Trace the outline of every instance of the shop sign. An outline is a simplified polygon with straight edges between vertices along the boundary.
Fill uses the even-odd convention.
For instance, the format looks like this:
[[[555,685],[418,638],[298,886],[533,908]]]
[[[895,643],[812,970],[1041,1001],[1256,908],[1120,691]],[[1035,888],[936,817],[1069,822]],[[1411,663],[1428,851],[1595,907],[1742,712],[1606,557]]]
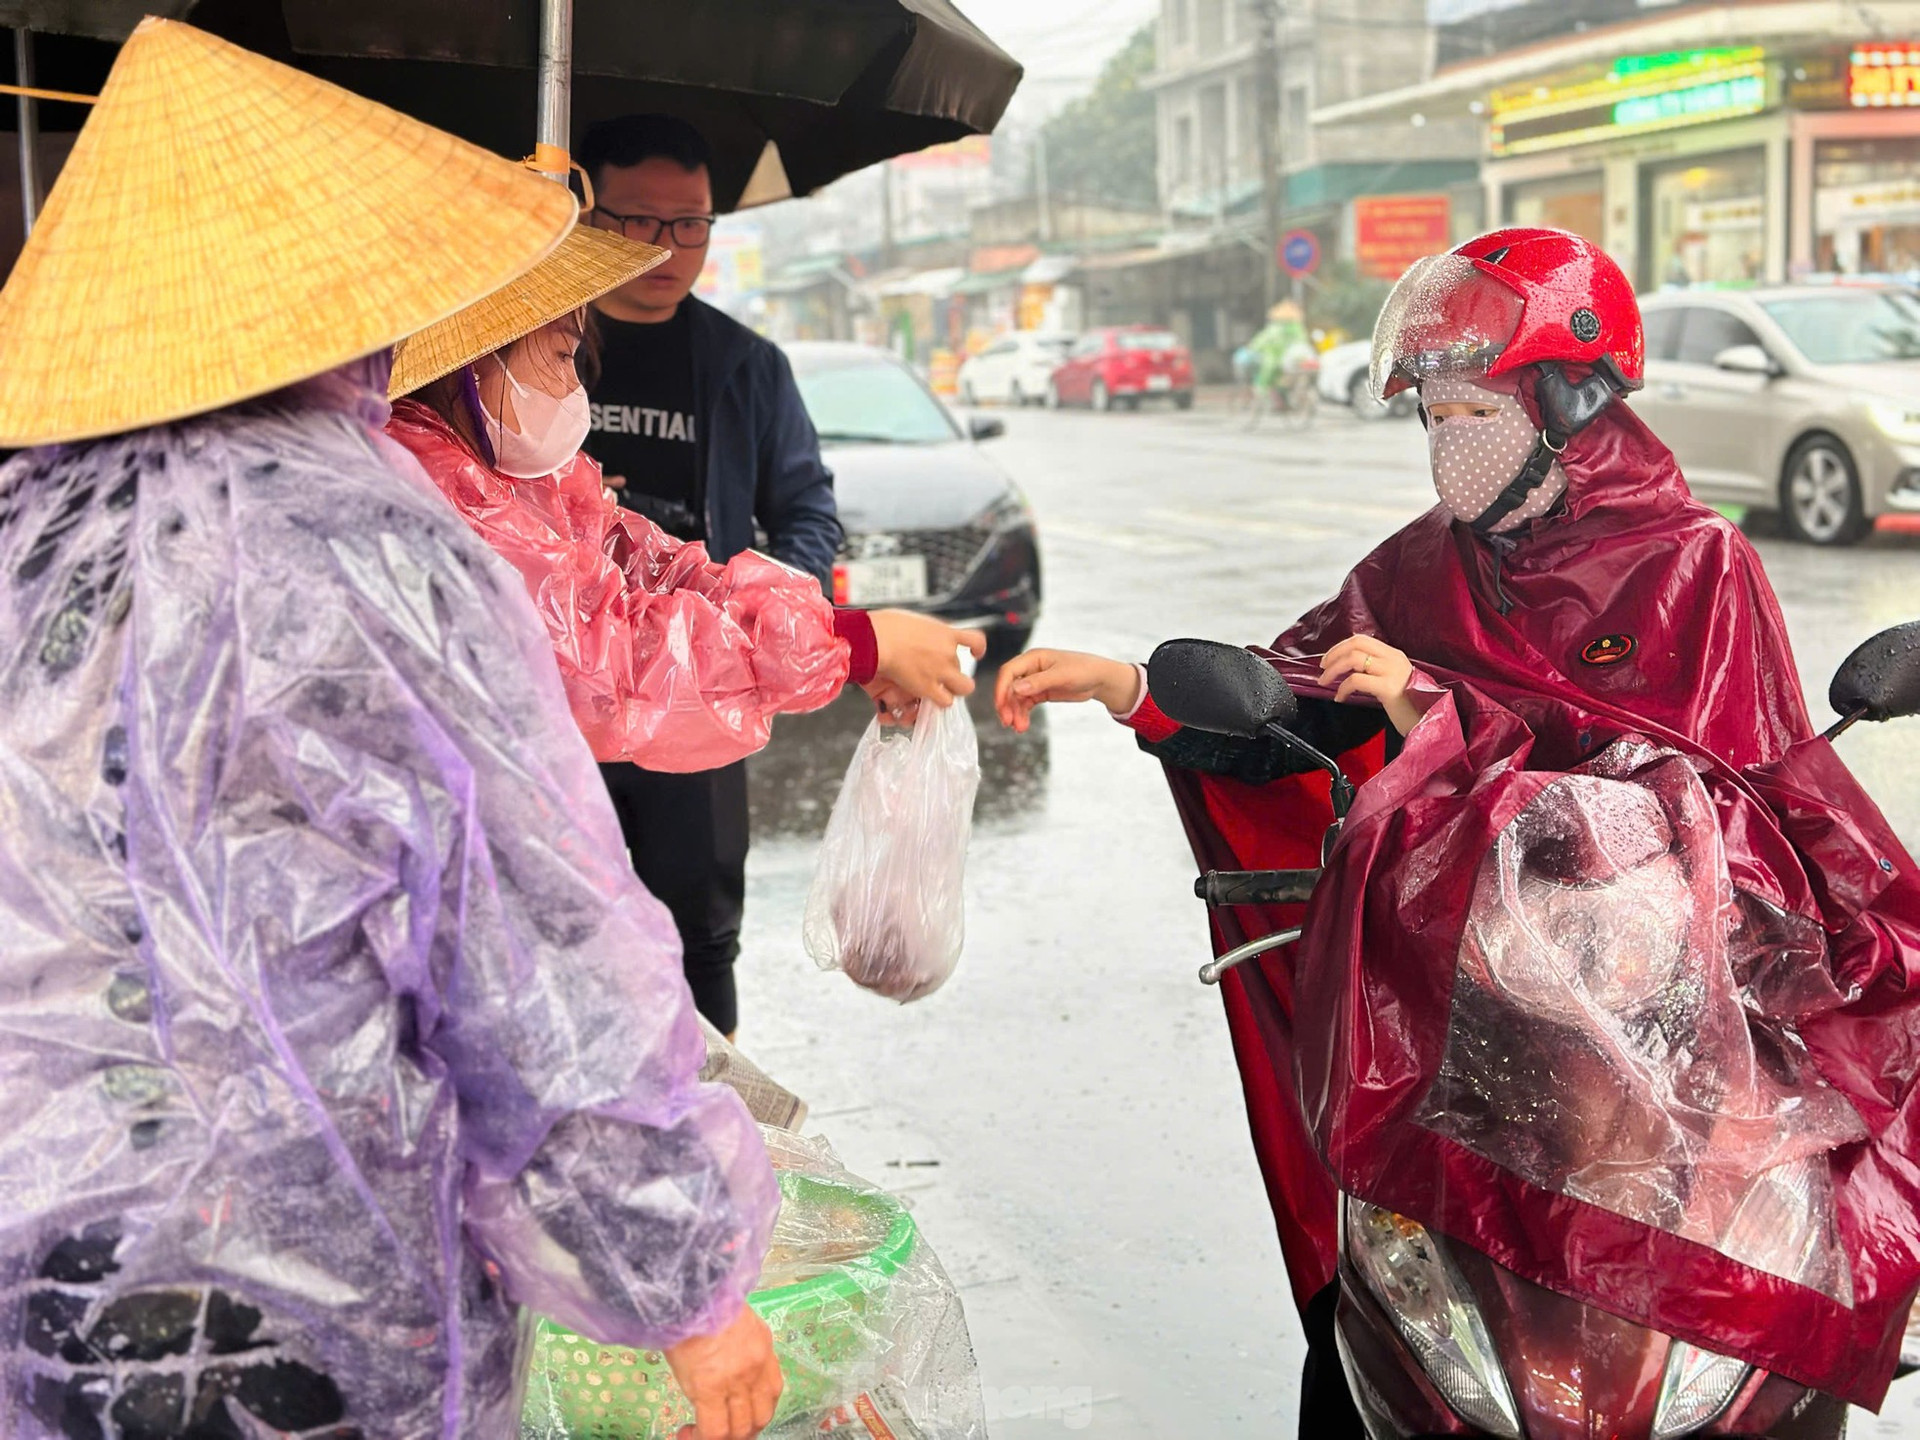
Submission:
[[[1015,328],[1024,331],[1040,330],[1045,327],[1048,309],[1054,298],[1055,286],[1051,284],[1028,284],[1023,286],[1019,297]]]
[[[718,304],[760,292],[764,289],[763,230],[757,225],[730,219],[713,231],[707,261],[695,285],[695,294]]]
[[[896,171],[925,170],[983,170],[991,167],[992,160],[991,136],[973,135],[896,157],[887,163]]]
[[[1688,126],[1765,111],[1771,99],[1766,54],[1761,47],[1749,46],[1623,57],[1602,74],[1588,72],[1565,80],[1499,90],[1490,97],[1490,147],[1496,155],[1517,154]]]
[[[1819,232],[1824,234],[1847,228],[1864,228],[1882,225],[1920,223],[1920,177],[1847,187],[1832,187],[1818,191],[1816,197],[1816,221]]]
[[[1798,110],[1826,110],[1844,108],[1850,104],[1850,66],[1846,53],[1806,55],[1791,63],[1783,80],[1783,100],[1787,107]]]
[[[1451,200],[1444,194],[1355,198],[1353,202],[1355,225],[1355,258],[1359,273],[1369,278],[1396,280],[1419,259],[1448,250],[1451,239]]]
[[[941,347],[933,349],[929,357],[929,385],[936,393],[949,396],[956,395],[958,390],[957,379],[960,357],[950,348]]]
[[[1920,106],[1920,43],[1893,45],[1876,43],[1857,46],[1850,56],[1849,99],[1854,107],[1864,108]]]
[[[1673,90],[1661,94],[1618,101],[1613,110],[1613,125],[1616,130],[1641,131],[1755,113],[1765,108],[1766,82],[1762,73]]]
[[[1689,202],[1685,208],[1685,228],[1688,233],[1700,234],[1761,229],[1765,223],[1765,196],[1752,196],[1715,201]]]
[[[1615,61],[1610,72],[1610,78],[1628,82],[1651,80],[1666,82],[1676,77],[1685,78],[1703,69],[1713,69],[1763,58],[1764,52],[1760,47],[1721,47],[1662,53],[1646,56],[1624,56]]]

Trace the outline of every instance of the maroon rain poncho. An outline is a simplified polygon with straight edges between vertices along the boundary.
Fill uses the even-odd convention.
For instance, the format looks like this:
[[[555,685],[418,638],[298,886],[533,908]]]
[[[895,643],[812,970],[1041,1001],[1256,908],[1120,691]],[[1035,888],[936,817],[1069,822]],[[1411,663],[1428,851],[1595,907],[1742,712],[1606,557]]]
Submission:
[[[1368,778],[1306,916],[1304,941],[1230,973],[1223,988],[1255,1140],[1299,1301],[1333,1279],[1337,1189],[1400,1212],[1466,1243],[1526,1278],[1661,1331],[1872,1408],[1882,1400],[1920,1277],[1920,1099],[1920,888],[1912,859],[1808,718],[1778,607],[1751,547],[1729,523],[1691,500],[1672,455],[1625,405],[1615,405],[1574,439],[1562,460],[1571,482],[1563,509],[1491,544],[1436,508],[1384,543],[1321,605],[1274,642],[1274,661],[1303,695],[1317,696],[1318,657],[1347,636],[1369,633],[1408,653],[1431,709],[1390,766],[1378,737],[1343,757],[1352,778]],[[1840,1286],[1798,1283],[1730,1259],[1723,1249],[1529,1181],[1434,1123],[1469,943],[1469,919],[1500,836],[1559,777],[1594,764],[1624,737],[1619,753],[1651,758],[1640,781],[1670,788],[1676,751],[1684,784],[1712,799],[1734,894],[1766,926],[1730,965],[1756,1053],[1802,1075],[1830,1118],[1833,1213],[1851,1275]],[[1200,863],[1218,869],[1314,866],[1330,812],[1324,775],[1254,785],[1193,769],[1169,770]],[[1298,910],[1220,911],[1219,946],[1300,922]],[[1168,739],[1175,727],[1149,703],[1131,722],[1150,741]]]

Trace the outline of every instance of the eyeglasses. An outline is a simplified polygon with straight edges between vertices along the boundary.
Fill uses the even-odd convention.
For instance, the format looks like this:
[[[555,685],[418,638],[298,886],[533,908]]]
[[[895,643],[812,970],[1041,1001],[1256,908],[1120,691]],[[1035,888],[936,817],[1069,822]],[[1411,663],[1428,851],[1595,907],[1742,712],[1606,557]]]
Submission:
[[[672,244],[685,248],[700,248],[708,243],[715,216],[687,216],[669,220],[645,215],[622,215],[595,205],[590,217],[597,227],[621,233],[628,239],[645,244],[658,244],[664,234],[671,234]]]

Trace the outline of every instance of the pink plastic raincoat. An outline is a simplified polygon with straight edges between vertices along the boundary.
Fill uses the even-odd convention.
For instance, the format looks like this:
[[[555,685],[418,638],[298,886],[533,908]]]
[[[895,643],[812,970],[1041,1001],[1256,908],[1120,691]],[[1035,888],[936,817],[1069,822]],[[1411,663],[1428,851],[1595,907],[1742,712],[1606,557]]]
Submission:
[[[815,710],[830,702],[849,678],[851,648],[836,630],[835,613],[814,579],[751,551],[716,565],[701,545],[681,543],[608,497],[597,462],[582,453],[554,476],[532,481],[507,477],[480,460],[450,426],[420,400],[398,402],[387,431],[417,457],[433,482],[491,548],[518,570],[547,629],[576,721],[600,761],[630,760],[657,771],[692,772],[728,765],[765,747],[775,715]]]

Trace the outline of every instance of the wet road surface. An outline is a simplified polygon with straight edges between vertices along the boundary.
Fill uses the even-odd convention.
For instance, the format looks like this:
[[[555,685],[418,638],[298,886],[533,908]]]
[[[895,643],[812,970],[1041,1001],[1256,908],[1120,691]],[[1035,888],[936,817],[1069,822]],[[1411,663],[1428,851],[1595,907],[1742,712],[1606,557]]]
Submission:
[[[851,703],[786,722],[751,770],[755,832],[741,977],[744,1048],[812,1103],[811,1127],[830,1137],[853,1169],[912,1198],[925,1232],[963,1289],[998,1440],[1080,1433],[1175,1440],[1293,1435],[1301,1352],[1298,1325],[1250,1146],[1218,995],[1194,979],[1207,950],[1204,916],[1190,889],[1193,866],[1157,768],[1096,708],[1053,709],[1028,737],[1005,735],[978,705],[984,777],[969,871],[969,943],[956,976],[939,995],[901,1009],[816,970],[800,948],[800,923],[816,840],[867,716]],[[1326,417],[1304,436],[1275,427],[1250,434],[1220,412],[1113,414],[1014,412],[993,453],[1026,490],[1040,519],[1049,597],[1037,643],[1139,658],[1175,634],[1263,642],[1328,593],[1366,550],[1432,503],[1418,424]],[[1837,555],[1760,540],[1818,716],[1834,665],[1872,631],[1920,616],[1920,537],[1886,537]],[[1920,721],[1857,731],[1841,747],[1909,843],[1920,843]],[[1862,1416],[1854,1434],[1920,1435],[1918,1379],[1897,1389],[1881,1421]]]

